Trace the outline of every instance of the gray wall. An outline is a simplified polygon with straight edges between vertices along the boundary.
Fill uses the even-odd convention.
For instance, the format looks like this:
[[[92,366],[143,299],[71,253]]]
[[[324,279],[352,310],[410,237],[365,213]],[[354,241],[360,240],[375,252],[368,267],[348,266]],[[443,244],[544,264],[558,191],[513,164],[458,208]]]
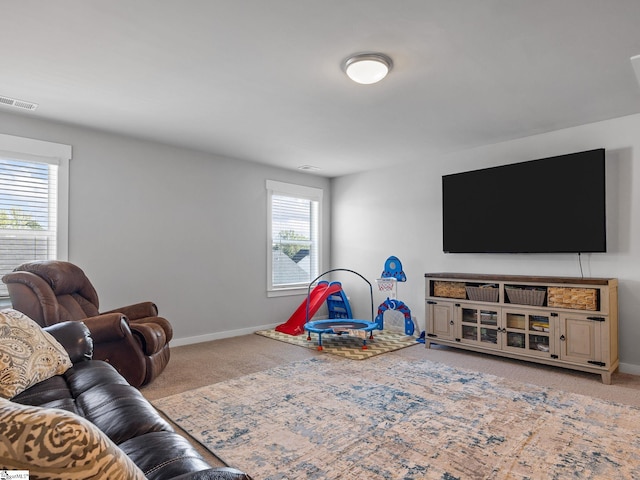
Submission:
[[[34,119],[28,116],[0,114],[0,132],[20,136],[72,145],[73,157],[70,163],[70,207],[69,260],[81,266],[100,294],[101,311],[144,300],[156,301],[161,313],[172,322],[177,340],[174,345],[252,332],[260,327],[285,322],[304,297],[298,296],[266,298],[266,179],[302,184],[325,189],[324,239],[326,246],[323,268],[327,268],[330,257],[329,238],[330,181],[324,178],[211,155],[96,131]]]
[[[100,292],[103,310],[146,299],[154,300],[174,325],[178,344],[240,334],[285,321],[303,297],[266,298],[266,286],[266,179],[304,184],[325,189],[325,229],[326,248],[323,268],[351,268],[373,280],[379,276],[389,255],[400,257],[409,281],[398,285],[398,297],[407,303],[420,323],[424,327],[423,274],[437,271],[580,276],[577,255],[444,255],[441,243],[441,178],[443,174],[602,147],[607,148],[608,253],[582,255],[585,276],[619,278],[621,370],[640,374],[640,217],[635,206],[640,205],[640,114],[445,155],[427,156],[402,166],[328,180],[314,176],[201,153],[87,129],[0,113],[0,132],[72,145],[70,192],[70,260],[82,266]],[[341,278],[358,314],[368,315],[368,289],[347,275]],[[375,291],[375,307],[385,298]]]
[[[581,276],[578,256],[574,254],[518,254],[498,255],[446,254],[442,253],[441,175],[603,147],[607,150],[607,254],[582,254],[584,276],[619,278],[619,334],[621,370],[640,375],[640,233],[640,114],[444,155],[426,155],[419,160],[397,167],[337,178],[332,183],[332,266],[355,269],[372,280],[380,276],[386,258],[391,255],[399,256],[409,280],[398,285],[398,298],[406,303],[424,329],[424,273],[431,272],[489,273]],[[355,282],[345,282],[345,289],[353,299],[354,309],[368,316],[368,291]],[[523,185],[523,194],[554,195],[541,185]],[[376,303],[385,299],[378,293]],[[475,208],[483,208],[481,201]]]

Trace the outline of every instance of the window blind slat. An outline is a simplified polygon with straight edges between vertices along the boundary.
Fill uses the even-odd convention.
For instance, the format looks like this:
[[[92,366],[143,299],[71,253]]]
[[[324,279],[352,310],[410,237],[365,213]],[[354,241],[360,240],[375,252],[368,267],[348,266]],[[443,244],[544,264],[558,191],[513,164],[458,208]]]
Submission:
[[[303,198],[273,194],[271,198],[272,252],[272,287],[281,287],[308,284],[318,273],[317,236],[313,234],[318,228],[318,219],[316,213],[318,209],[313,206],[319,202]]]
[[[57,165],[40,162],[0,158],[0,276],[10,272],[17,266],[28,261],[52,259],[56,257],[57,219]],[[0,283],[0,297],[8,295],[6,285]]]

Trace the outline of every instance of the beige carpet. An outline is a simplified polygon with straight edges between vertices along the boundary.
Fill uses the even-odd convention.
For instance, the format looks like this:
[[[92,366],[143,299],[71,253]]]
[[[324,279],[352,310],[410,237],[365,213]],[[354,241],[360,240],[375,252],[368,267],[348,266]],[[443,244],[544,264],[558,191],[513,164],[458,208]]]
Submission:
[[[366,340],[366,348],[363,350],[363,339],[348,335],[322,334],[322,352],[335,355],[354,360],[362,360],[418,344],[416,338],[402,334],[384,330],[380,331],[375,330],[373,334],[374,338]],[[272,329],[255,332],[256,334],[287,343],[311,349],[318,350],[318,335],[312,332],[310,341],[306,334],[293,336]]]
[[[640,464],[635,460],[640,447],[640,409],[558,390],[523,383],[425,360],[404,360],[385,355],[363,362],[351,362],[339,357],[325,355],[260,372],[157,400],[153,403],[180,426],[227,462],[262,480],[289,479],[497,479],[581,479],[640,478]]]
[[[273,340],[254,334],[240,336],[171,348],[171,361],[163,373],[150,384],[143,387],[140,392],[150,401],[212,384],[225,381],[304,359],[328,357],[325,353]],[[508,380],[523,381],[543,387],[547,387],[640,407],[640,376],[614,372],[612,385],[603,385],[598,375],[574,371],[435,345],[426,350],[424,344],[417,344],[382,356],[407,361],[430,360],[457,367],[495,375]],[[176,426],[179,432],[191,440],[211,463],[219,465],[223,463]],[[350,362],[358,365],[369,362]]]

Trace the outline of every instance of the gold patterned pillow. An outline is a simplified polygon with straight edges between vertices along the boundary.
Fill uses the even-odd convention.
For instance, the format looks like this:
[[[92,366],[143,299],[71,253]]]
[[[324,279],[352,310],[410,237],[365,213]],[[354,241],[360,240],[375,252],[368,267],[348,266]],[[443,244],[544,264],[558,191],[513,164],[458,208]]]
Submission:
[[[66,372],[72,365],[67,352],[50,334],[41,329],[39,325],[21,312],[11,309],[0,310],[0,397],[11,398],[37,383],[59,374]]]
[[[30,479],[71,480],[81,479],[138,480],[145,480],[144,474],[104,433],[86,419],[65,410],[27,406],[0,399],[0,469],[15,470],[29,470]]]

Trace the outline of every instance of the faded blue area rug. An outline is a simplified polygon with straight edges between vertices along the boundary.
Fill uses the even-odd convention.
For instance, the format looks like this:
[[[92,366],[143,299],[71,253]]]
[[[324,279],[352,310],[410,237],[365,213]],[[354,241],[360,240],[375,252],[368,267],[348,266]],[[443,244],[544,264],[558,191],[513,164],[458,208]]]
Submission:
[[[428,361],[413,361],[381,356],[362,362],[354,362],[328,355],[302,361],[157,400],[153,403],[176,423],[215,454],[231,465],[249,473],[257,480],[296,479],[334,480],[425,479],[640,479],[640,409],[583,396],[510,381],[489,375],[461,370]]]

